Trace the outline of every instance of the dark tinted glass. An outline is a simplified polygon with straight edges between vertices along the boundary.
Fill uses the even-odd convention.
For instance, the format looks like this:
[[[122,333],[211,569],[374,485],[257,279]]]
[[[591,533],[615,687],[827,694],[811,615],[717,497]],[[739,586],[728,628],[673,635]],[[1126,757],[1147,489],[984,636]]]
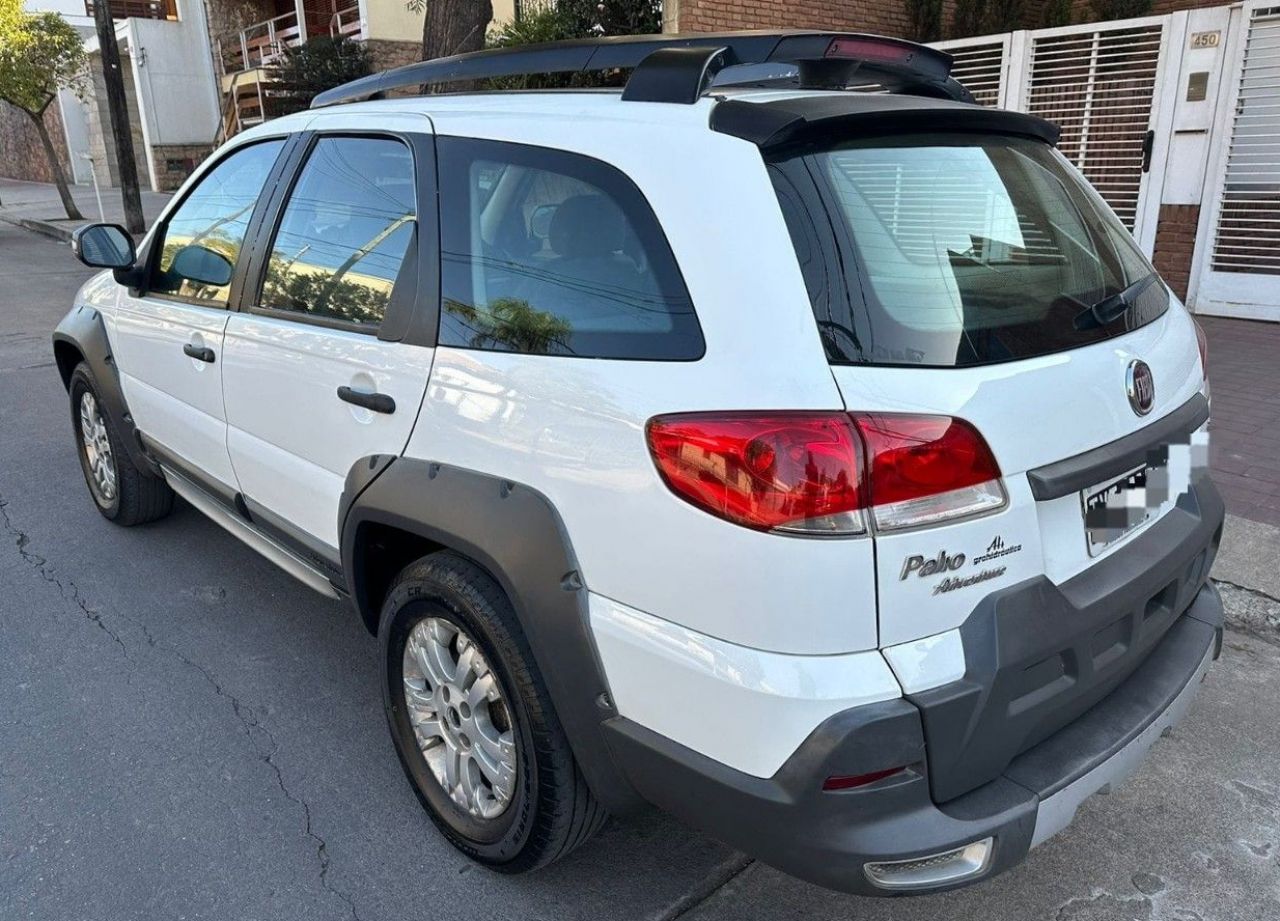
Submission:
[[[273,244],[259,302],[262,307],[375,328],[382,321],[397,277],[413,237],[416,215],[413,160],[409,148],[395,139],[359,137],[325,137],[317,141],[289,195]]]
[[[1143,284],[1154,272],[1114,214],[1056,151],[1039,141],[978,135],[939,134],[858,140],[773,163],[771,172],[830,358],[836,362],[953,366],[1009,361],[1065,350],[1110,338],[1150,322],[1168,309],[1168,290],[1157,280]],[[823,234],[834,256],[824,257]]]
[[[702,356],[703,341],[694,311],[673,256],[650,208],[632,182],[606,163],[564,152],[504,143],[441,138],[439,143],[441,186],[442,282],[440,344],[479,349],[604,358],[687,360]]]
[[[226,306],[230,283],[212,284],[208,278],[228,276],[238,260],[252,213],[272,168],[284,144],[284,140],[272,140],[242,148],[230,154],[205,175],[168,220],[163,233],[162,247],[149,288],[152,293],[171,294],[206,302],[213,306]],[[204,280],[184,276],[181,270],[184,265],[201,265],[209,269],[212,263],[221,263],[221,271],[203,273]]]

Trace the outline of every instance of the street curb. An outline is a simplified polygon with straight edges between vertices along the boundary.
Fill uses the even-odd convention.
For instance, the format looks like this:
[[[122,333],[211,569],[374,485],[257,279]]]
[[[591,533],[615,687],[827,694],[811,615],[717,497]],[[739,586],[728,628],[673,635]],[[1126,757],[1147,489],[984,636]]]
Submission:
[[[0,220],[61,242],[70,242],[73,231],[46,221],[36,219],[17,217],[0,214]]]

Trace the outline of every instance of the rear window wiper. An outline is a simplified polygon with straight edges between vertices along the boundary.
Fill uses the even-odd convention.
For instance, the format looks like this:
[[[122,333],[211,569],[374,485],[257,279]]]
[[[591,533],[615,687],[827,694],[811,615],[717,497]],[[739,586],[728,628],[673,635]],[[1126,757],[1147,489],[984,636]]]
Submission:
[[[1121,291],[1100,300],[1077,314],[1074,319],[1074,325],[1077,330],[1084,330],[1108,325],[1124,314],[1134,303],[1158,278],[1158,274],[1154,271],[1129,285]]]

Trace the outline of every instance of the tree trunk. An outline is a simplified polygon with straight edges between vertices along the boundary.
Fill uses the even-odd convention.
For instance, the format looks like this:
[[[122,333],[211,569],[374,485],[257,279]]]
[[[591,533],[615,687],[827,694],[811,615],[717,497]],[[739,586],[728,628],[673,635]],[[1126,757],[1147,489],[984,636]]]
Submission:
[[[106,0],[94,4],[94,15],[107,99],[110,127],[114,140],[126,229],[132,234],[137,235],[145,232],[145,221],[141,204],[136,161],[132,141],[132,132],[114,24]]]
[[[427,0],[423,30],[422,59],[426,60],[479,50],[484,47],[486,29],[493,16],[491,0]]]
[[[43,146],[60,197],[68,219],[75,220],[83,220],[83,217],[72,197],[63,171],[43,118],[43,108],[40,114],[36,114],[24,109],[25,113],[31,118]]]

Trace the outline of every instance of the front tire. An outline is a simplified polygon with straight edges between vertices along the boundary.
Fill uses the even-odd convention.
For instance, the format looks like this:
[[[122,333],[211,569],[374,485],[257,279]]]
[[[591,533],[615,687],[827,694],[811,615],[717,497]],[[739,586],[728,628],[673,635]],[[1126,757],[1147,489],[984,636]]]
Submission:
[[[82,362],[73,370],[69,384],[71,414],[77,442],[77,452],[85,479],[96,506],[104,517],[121,526],[130,526],[156,520],[170,513],[173,501],[172,489],[163,480],[139,469],[125,449],[121,434],[102,402],[97,381],[87,363]]]
[[[541,867],[571,852],[602,826],[607,816],[586,786],[508,598],[494,580],[476,564],[450,551],[424,557],[404,569],[392,585],[382,608],[379,633],[386,715],[400,761],[424,808],[447,839],[467,856],[500,872],[517,873]]]

